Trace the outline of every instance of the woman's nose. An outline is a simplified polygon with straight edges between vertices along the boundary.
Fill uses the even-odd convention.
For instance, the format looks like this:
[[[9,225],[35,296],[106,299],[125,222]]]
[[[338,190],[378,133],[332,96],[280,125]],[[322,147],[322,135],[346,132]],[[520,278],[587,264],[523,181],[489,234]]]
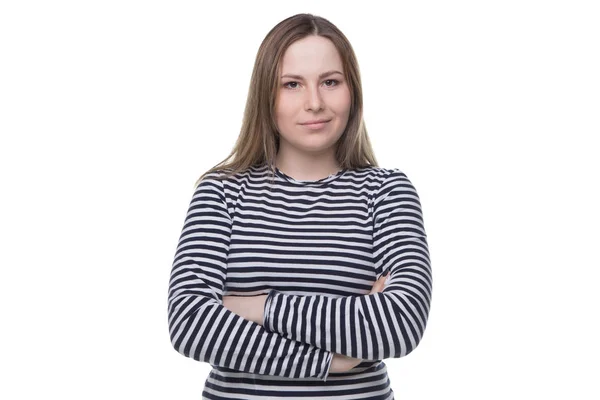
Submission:
[[[307,110],[311,110],[315,111],[320,110],[323,106],[323,101],[320,93],[318,89],[319,88],[312,88],[312,87],[307,90],[307,95],[306,106]]]

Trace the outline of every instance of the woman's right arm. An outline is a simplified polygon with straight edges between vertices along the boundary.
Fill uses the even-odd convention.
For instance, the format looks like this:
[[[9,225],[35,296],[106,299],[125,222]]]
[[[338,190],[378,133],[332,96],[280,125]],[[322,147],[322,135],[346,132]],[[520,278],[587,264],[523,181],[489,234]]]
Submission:
[[[277,333],[265,330],[261,325],[240,317],[223,306],[223,296],[232,223],[228,210],[222,180],[212,179],[208,174],[195,189],[179,240],[171,270],[168,293],[168,316],[169,334],[173,347],[184,356],[213,365],[245,372],[293,378],[304,378],[315,377],[326,381],[333,360],[333,353],[305,343],[285,338]]]
[[[331,363],[330,372],[345,372],[350,370],[363,361],[362,359],[353,358],[340,354],[334,353],[334,355]],[[375,282],[370,293],[370,294],[382,292],[385,287],[388,275],[382,276]]]

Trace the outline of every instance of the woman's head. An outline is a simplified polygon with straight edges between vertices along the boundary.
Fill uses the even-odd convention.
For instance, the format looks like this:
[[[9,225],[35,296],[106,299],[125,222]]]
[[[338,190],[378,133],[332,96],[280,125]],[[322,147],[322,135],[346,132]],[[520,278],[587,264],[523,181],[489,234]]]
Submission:
[[[228,157],[203,175],[216,170],[229,170],[228,175],[242,171],[252,166],[267,163],[273,171],[277,153],[282,140],[308,150],[334,144],[337,163],[343,168],[354,168],[377,164],[363,120],[363,107],[362,88],[358,64],[353,49],[344,34],[328,20],[311,14],[297,14],[280,22],[266,35],[257,53],[251,79],[241,130],[233,150]],[[306,118],[310,120],[323,118],[332,118],[327,135],[319,135],[321,142],[297,141],[301,129],[309,129],[298,125]],[[339,70],[343,75],[332,75],[320,79],[318,75],[331,69]],[[281,78],[286,73],[304,76],[304,82],[298,79]],[[334,83],[328,80],[344,81],[341,87],[334,89]],[[317,66],[307,62],[307,56],[311,61],[320,60],[321,64]],[[314,54],[309,50],[314,45]]]
[[[320,35],[309,35],[292,43],[285,52],[280,65],[274,112],[278,136],[278,161],[295,153],[311,153],[323,159],[329,166],[337,164],[335,152],[338,141],[345,130],[349,118],[351,103],[351,94],[343,72],[344,68],[340,55],[332,41]],[[313,125],[306,125],[309,121],[327,121],[320,127]]]

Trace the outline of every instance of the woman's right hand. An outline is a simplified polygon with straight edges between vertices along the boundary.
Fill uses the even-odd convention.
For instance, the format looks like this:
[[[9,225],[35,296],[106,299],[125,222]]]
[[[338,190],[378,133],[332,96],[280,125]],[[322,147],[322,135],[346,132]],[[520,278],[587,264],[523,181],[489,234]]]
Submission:
[[[350,370],[363,361],[362,359],[358,359],[349,357],[341,354],[334,353],[334,355],[332,359],[330,368],[329,372],[345,372]]]

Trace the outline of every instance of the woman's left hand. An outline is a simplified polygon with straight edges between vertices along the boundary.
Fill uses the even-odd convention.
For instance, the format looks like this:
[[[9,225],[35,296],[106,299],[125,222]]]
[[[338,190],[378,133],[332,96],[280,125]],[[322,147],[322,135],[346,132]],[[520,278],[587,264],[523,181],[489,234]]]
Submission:
[[[256,323],[262,326],[264,317],[264,306],[267,295],[260,295],[256,296],[223,296],[223,305],[229,310],[245,319]]]
[[[389,278],[389,270],[386,275],[382,275],[378,280],[376,280],[369,294],[380,293],[381,291],[382,293],[385,288],[387,279]]]

